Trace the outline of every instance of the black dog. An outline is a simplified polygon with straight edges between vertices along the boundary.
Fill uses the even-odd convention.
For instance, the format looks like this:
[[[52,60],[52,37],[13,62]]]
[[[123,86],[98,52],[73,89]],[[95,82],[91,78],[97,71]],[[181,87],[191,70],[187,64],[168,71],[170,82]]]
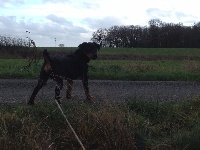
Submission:
[[[92,60],[96,59],[97,57],[97,51],[100,50],[101,44],[94,43],[90,42],[84,42],[78,46],[78,49],[73,53],[64,57],[59,57],[51,58],[46,50],[43,51],[44,62],[42,67],[41,70],[40,75],[37,86],[35,87],[33,92],[28,103],[28,104],[32,105],[34,104],[34,100],[36,96],[39,91],[46,83],[49,78],[53,79],[57,84],[55,90],[55,98],[60,104],[60,91],[63,87],[63,79],[67,79],[67,89],[66,98],[69,99],[71,98],[71,93],[73,82],[73,80],[79,78],[77,77],[82,77],[83,86],[84,88],[85,94],[88,100],[92,102],[92,97],[89,92],[88,81],[88,75],[87,77],[88,69],[88,63]]]

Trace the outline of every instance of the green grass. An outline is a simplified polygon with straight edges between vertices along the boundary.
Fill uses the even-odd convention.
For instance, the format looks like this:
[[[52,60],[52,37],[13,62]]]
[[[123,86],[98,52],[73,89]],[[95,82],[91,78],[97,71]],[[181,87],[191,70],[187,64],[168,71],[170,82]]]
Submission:
[[[6,79],[13,78],[37,78],[39,74],[40,69],[42,64],[42,62],[33,65],[29,68],[28,69],[24,69],[28,64],[28,60],[26,59],[0,59],[0,78],[3,79],[8,78]]]
[[[69,121],[78,135],[86,149],[97,149],[101,150],[108,149],[154,149],[158,150],[169,149],[185,150],[196,149],[200,149],[199,141],[200,143],[200,121],[199,117],[200,113],[200,99],[197,98],[192,100],[178,102],[164,103],[157,101],[145,101],[134,99],[130,99],[124,103],[108,105],[103,104],[89,105],[91,104],[72,102],[63,104],[63,109]],[[0,150],[15,149],[81,149],[81,148],[57,107],[54,103],[38,103],[33,106],[28,106],[20,104],[4,105],[0,109]]]
[[[200,54],[200,49],[196,48],[102,48],[104,49],[100,50],[100,54],[128,54],[145,55],[163,55],[180,56],[199,56]]]
[[[200,72],[200,61],[174,61],[170,60],[154,61],[144,61],[136,60],[138,61],[130,60],[96,60],[89,63],[89,78],[92,79],[118,80],[128,80],[151,81],[155,80],[164,81],[200,81],[199,70]],[[24,68],[29,62],[25,59],[0,59],[0,78],[27,78],[34,79],[38,78],[42,61],[37,64],[33,64],[30,68],[24,69]]]
[[[94,61],[90,63],[90,69],[89,74],[91,78],[98,79],[103,79],[120,80],[124,80],[151,81],[155,80],[164,81],[198,81],[200,80],[199,75],[200,65],[200,61],[141,61],[121,60],[97,60],[99,61]]]

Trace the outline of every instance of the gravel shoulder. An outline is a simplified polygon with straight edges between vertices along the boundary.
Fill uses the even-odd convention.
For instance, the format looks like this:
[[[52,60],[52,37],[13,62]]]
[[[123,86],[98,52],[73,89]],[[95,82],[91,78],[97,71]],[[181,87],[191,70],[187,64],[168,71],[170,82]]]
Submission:
[[[187,99],[192,99],[200,96],[200,82],[184,82],[166,81],[168,82],[162,81],[122,81],[100,80],[90,80],[89,85],[91,93],[95,98],[96,102],[120,102],[125,100],[129,98],[135,98],[143,100],[148,100],[171,101],[177,101]],[[26,103],[28,100],[33,90],[37,83],[37,80],[21,79],[0,79],[0,104],[7,103]],[[52,101],[54,100],[54,94],[55,82],[49,80],[46,86],[41,89],[36,98],[36,102],[47,100]],[[74,82],[72,94],[73,96],[72,100],[80,101],[84,101],[85,97],[81,81],[77,80]],[[63,103],[68,100],[65,97],[65,86],[61,93]]]

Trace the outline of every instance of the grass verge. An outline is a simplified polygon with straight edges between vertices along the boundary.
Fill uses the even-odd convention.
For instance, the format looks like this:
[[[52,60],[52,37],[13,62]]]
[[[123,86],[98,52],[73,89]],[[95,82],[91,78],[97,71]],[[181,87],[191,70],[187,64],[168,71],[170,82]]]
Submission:
[[[200,54],[199,48],[101,48],[99,52],[99,54],[112,54],[110,55],[116,54],[120,55],[121,54],[125,54],[142,55],[158,55],[163,56],[167,55],[174,56],[199,56]],[[66,52],[72,52],[76,50],[78,48],[76,47],[42,47],[38,47],[39,52],[40,51],[44,51],[42,50],[46,49],[51,52],[57,52],[61,51]]]
[[[200,143],[200,121],[199,117],[200,111],[200,99],[198,98],[189,101],[164,103],[157,101],[148,102],[139,100],[131,99],[124,103],[108,105],[102,104],[91,105],[83,103],[72,102],[63,105],[63,109],[68,118],[84,145],[86,149],[135,149],[176,149],[180,150],[185,149],[200,149],[199,141]],[[1,142],[0,149],[4,150],[5,149],[80,149],[79,145],[70,129],[67,125],[63,117],[54,103],[39,103],[34,106],[18,105],[20,104],[10,105],[6,105],[0,108],[0,144]]]
[[[144,61],[136,60],[138,61],[128,60],[97,60],[89,62],[89,78],[92,79],[116,80],[121,80],[154,81],[193,81],[200,81],[199,70],[200,72],[200,61],[177,61],[169,60],[163,61],[165,60],[159,61]],[[36,64],[32,64],[30,68],[24,69],[24,68],[29,62],[25,59],[0,59],[0,79],[8,78],[6,79],[21,78],[27,78],[34,79],[38,78],[39,73],[42,65],[42,61]]]

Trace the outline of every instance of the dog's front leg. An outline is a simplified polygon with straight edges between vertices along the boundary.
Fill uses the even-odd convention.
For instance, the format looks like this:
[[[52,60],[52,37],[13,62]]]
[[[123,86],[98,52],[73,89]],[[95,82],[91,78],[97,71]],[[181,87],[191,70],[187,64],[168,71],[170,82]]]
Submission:
[[[62,90],[63,84],[63,79],[59,78],[55,79],[54,79],[57,83],[55,89],[55,98],[59,104],[61,104],[60,97],[61,99],[60,94],[60,90]]]
[[[94,99],[93,96],[90,95],[88,83],[88,78],[86,74],[84,75],[83,76],[82,80],[85,93],[87,100],[88,100],[93,103],[94,102],[93,99]]]
[[[60,94],[60,88],[57,84],[56,86],[55,91],[55,98],[59,104],[61,104],[60,97],[61,99]]]
[[[67,99],[71,99],[71,94],[73,83],[74,82],[70,79],[67,79],[67,84],[66,97]]]

